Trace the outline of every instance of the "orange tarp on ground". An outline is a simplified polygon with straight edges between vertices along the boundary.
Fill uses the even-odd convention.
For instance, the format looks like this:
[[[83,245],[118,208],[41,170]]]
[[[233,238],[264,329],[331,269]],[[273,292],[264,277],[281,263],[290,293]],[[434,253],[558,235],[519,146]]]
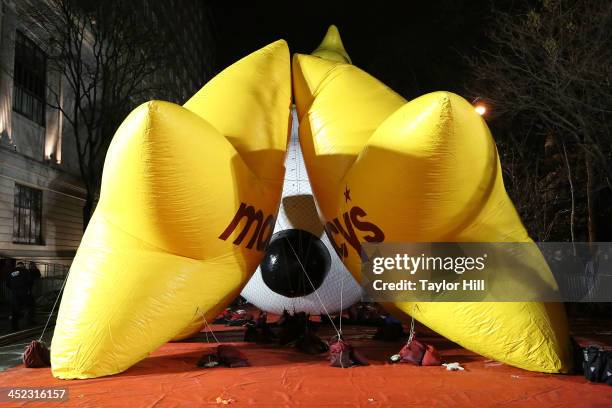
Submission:
[[[445,407],[469,406],[474,407],[502,406],[507,407],[612,407],[612,387],[600,384],[590,384],[580,376],[555,375],[534,373],[486,360],[455,345],[440,337],[422,338],[440,349],[443,361],[461,363],[467,370],[462,372],[450,372],[441,367],[420,367],[408,365],[387,365],[384,360],[401,348],[401,342],[390,343],[369,340],[374,329],[354,326],[344,328],[348,339],[370,359],[371,366],[346,369],[329,367],[324,355],[318,356],[303,355],[293,349],[234,342],[249,358],[252,367],[203,369],[195,367],[199,357],[214,346],[199,342],[170,343],[163,346],[148,358],[120,375],[88,380],[63,381],[52,377],[49,369],[26,369],[22,365],[0,374],[0,387],[68,387],[69,398],[61,407],[174,407],[221,406],[222,400],[230,400],[231,406],[291,407],[296,406],[355,407],[388,407],[392,406]],[[26,405],[50,407],[58,404],[39,402]]]

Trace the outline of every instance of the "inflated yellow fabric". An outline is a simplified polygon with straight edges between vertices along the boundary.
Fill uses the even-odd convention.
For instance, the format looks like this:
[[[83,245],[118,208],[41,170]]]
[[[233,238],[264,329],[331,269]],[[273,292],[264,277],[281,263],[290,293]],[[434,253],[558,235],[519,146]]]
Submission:
[[[497,150],[486,124],[467,101],[452,93],[435,92],[408,102],[365,72],[336,58],[326,58],[333,51],[328,49],[328,54],[317,56],[295,55],[293,59],[293,83],[303,153],[313,190],[326,222],[326,230],[350,271],[359,281],[361,272],[360,247],[364,242],[531,242],[504,188]],[[528,370],[547,372],[564,372],[570,369],[569,335],[563,305],[532,302],[400,302],[388,305],[394,311],[409,314],[444,336],[479,354]],[[514,290],[529,291],[528,279],[540,279],[552,289],[557,286],[535,244],[522,261],[524,267],[519,271],[497,270]],[[339,49],[338,56],[346,52]]]
[[[320,45],[311,54],[328,60],[341,62],[352,63],[351,59],[345,49],[337,27],[335,25],[331,25]]]
[[[289,51],[285,41],[278,41],[246,57],[219,74],[183,107],[168,102],[151,101],[135,109],[118,129],[107,153],[99,203],[88,226],[71,268],[62,301],[51,347],[52,373],[59,378],[90,378],[118,373],[125,370],[167,341],[197,331],[237,296],[261,260],[266,243],[273,231],[284,175],[283,163],[287,142],[291,99]]]

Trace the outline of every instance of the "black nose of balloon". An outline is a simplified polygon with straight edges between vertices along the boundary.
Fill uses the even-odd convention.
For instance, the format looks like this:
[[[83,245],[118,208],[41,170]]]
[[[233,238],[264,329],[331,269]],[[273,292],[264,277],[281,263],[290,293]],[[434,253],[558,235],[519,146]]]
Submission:
[[[307,295],[315,291],[323,282],[331,266],[331,257],[324,243],[316,236],[306,231],[297,229],[289,229],[277,232],[273,235],[267,248],[265,256],[260,266],[263,280],[270,289],[279,294],[288,297],[299,297]]]

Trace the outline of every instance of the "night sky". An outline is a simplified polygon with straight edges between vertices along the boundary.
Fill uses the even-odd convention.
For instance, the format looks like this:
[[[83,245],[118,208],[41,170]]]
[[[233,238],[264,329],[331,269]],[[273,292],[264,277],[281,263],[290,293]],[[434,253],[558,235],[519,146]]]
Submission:
[[[491,6],[488,1],[476,1],[460,0],[350,2],[340,1],[291,1],[213,1],[214,30],[217,41],[216,67],[219,71],[242,57],[275,40],[282,38],[288,41],[292,53],[309,53],[316,48],[331,23],[336,24],[339,28],[344,44],[355,65],[373,75],[407,98],[412,98],[434,90],[446,90],[463,93],[467,77],[464,56],[473,53],[477,47],[485,47],[485,31]]]

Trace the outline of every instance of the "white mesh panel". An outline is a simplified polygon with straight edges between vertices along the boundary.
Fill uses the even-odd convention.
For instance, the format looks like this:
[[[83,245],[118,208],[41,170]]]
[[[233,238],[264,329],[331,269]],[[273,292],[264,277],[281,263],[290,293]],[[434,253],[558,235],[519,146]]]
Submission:
[[[318,296],[330,314],[340,311],[340,295],[342,286],[342,308],[345,309],[360,300],[363,291],[343,264],[333,248],[323,229],[313,196],[298,138],[298,122],[294,108],[292,130],[285,163],[286,171],[281,202],[274,232],[292,228],[305,230],[320,238],[327,248],[332,260],[330,269],[325,279],[317,291],[318,295],[314,293],[301,297],[289,298],[274,292],[264,283],[259,266],[241,294],[251,303],[263,310],[280,314],[284,310],[316,314],[325,313]]]

